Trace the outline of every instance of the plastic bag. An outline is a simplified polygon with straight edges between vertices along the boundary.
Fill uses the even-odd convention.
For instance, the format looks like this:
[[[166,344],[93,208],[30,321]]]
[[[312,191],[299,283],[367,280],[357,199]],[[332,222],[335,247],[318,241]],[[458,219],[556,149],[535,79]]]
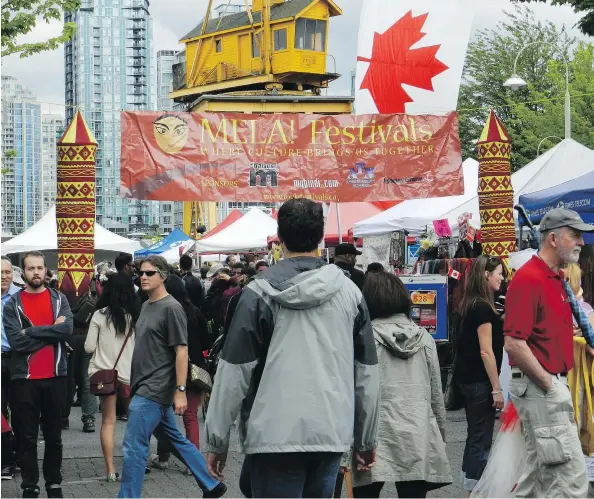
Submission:
[[[512,402],[508,401],[501,415],[502,425],[491,450],[488,462],[482,475],[469,497],[482,498],[505,498],[514,497],[518,481],[524,470],[526,462],[526,449],[524,437],[522,433],[520,419]]]

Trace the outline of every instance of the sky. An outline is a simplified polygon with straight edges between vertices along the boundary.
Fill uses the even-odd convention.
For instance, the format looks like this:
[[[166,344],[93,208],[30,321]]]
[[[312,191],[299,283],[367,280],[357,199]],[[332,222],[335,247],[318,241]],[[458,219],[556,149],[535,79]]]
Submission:
[[[43,104],[43,112],[64,114],[64,91],[63,48],[22,59],[17,56],[2,57],[2,74],[13,76],[37,93],[38,98]],[[154,24],[153,51],[184,49],[177,41],[198,24],[204,15],[208,4],[208,0],[151,0],[150,9]],[[343,15],[331,19],[328,51],[336,60],[337,72],[344,75],[330,85],[329,93],[336,95],[350,95],[350,72],[356,66],[357,34],[362,0],[335,0],[343,11]],[[476,0],[480,5],[476,11],[473,26],[473,33],[480,29],[495,28],[498,22],[504,19],[504,10],[513,11],[513,6],[510,0]],[[580,16],[575,14],[569,6],[553,6],[538,3],[530,5],[539,20],[545,21],[550,19],[560,26],[565,25],[574,36],[581,35],[575,26]],[[40,41],[60,33],[62,23],[58,21],[47,24],[41,21],[30,34],[21,39],[25,42]],[[219,0],[214,2],[214,6],[228,3]],[[243,3],[237,0],[231,3]]]

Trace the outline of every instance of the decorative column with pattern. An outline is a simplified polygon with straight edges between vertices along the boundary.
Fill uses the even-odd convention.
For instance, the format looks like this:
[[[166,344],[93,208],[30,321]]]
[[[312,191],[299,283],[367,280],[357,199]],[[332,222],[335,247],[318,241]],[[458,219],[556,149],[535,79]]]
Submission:
[[[95,190],[95,175],[96,171],[95,160],[97,148],[97,142],[87,125],[80,111],[78,111],[62,137],[58,142],[56,217],[58,241],[58,273],[59,287],[68,298],[71,304],[80,296],[88,291],[94,269]]]
[[[510,253],[516,251],[516,238],[513,211],[513,190],[510,167],[511,140],[504,127],[492,109],[490,115],[481,134],[478,144],[479,178],[478,193],[483,253],[492,256],[502,259],[506,265]]]

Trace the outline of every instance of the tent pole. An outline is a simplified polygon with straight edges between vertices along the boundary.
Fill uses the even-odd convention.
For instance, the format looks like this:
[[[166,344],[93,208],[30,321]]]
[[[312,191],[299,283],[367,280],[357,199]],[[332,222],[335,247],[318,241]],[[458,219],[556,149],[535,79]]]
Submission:
[[[339,204],[337,201],[336,206],[337,225],[338,233],[338,239],[340,245],[343,241],[342,237],[341,220],[340,213]]]

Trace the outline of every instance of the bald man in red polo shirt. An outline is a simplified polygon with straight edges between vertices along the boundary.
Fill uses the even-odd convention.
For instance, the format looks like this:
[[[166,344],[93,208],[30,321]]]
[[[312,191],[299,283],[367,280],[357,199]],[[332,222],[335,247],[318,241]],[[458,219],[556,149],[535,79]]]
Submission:
[[[571,395],[567,385],[567,373],[573,366],[573,335],[572,312],[559,270],[569,263],[577,263],[583,243],[582,232],[594,232],[594,226],[585,224],[576,212],[560,208],[549,211],[540,223],[541,248],[538,254],[518,270],[511,283],[506,299],[506,309],[504,330],[505,346],[512,368],[509,392],[522,422],[528,455],[526,467],[518,483],[515,497],[547,497],[586,498],[588,491],[588,478],[575,420]]]

